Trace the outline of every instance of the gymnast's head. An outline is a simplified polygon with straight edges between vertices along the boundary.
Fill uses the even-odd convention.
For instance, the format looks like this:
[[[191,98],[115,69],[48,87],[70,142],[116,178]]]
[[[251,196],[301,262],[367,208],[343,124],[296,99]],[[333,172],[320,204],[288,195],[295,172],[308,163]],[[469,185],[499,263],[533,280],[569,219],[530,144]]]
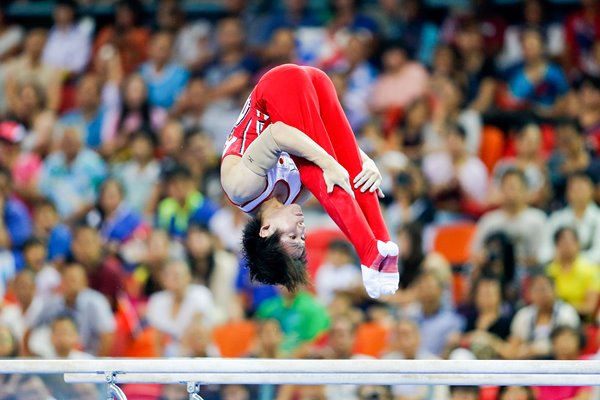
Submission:
[[[282,285],[292,292],[308,282],[306,267],[305,232],[304,217],[301,207],[297,204],[285,205],[273,198],[262,204],[257,214],[244,228],[242,240],[243,252],[247,261],[251,279],[265,284]]]

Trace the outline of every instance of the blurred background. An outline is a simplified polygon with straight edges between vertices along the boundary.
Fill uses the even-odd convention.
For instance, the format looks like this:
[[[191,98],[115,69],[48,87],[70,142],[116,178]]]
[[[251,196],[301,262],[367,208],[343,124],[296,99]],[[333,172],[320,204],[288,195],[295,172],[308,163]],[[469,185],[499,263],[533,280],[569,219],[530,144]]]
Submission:
[[[175,356],[336,359],[363,358],[420,359],[594,359],[599,346],[600,236],[600,2],[596,0],[464,0],[82,1],[2,1],[0,14],[0,358],[171,357]],[[222,147],[250,91],[266,70],[283,63],[313,65],[327,72],[362,148],[376,161],[384,178],[382,208],[388,227],[401,249],[401,275],[397,295],[374,302],[365,295],[355,252],[313,199],[306,204],[308,265],[313,284],[296,293],[250,282],[240,251],[240,233],[248,218],[226,200],[219,183],[219,163]],[[260,400],[597,399],[600,395],[590,388],[314,386],[203,386],[204,400]],[[60,376],[0,376],[0,399],[102,399],[102,387],[63,384]],[[187,399],[186,386],[130,385],[123,387],[130,399]]]

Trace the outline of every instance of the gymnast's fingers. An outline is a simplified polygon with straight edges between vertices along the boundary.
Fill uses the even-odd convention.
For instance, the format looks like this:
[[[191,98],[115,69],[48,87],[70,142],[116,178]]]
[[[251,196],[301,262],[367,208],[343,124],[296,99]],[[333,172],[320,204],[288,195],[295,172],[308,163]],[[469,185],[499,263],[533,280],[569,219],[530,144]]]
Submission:
[[[354,188],[358,188],[364,184],[369,178],[369,175],[367,170],[364,170],[355,178],[354,183]]]
[[[373,175],[369,177],[369,178],[364,184],[361,189],[361,192],[365,193],[368,189],[371,193],[372,192],[377,189],[376,183],[378,179],[377,175]]]
[[[385,198],[385,194],[384,193],[381,189],[382,188],[377,188],[377,194],[379,198]]]

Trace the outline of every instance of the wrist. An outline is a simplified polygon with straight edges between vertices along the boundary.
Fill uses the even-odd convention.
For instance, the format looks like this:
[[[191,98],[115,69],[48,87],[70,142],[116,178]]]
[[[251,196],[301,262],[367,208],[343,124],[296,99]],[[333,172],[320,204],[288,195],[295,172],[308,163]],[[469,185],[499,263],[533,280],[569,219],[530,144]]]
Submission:
[[[327,154],[326,154],[321,157],[316,158],[313,162],[323,170],[329,169],[331,166],[337,162],[331,155]]]

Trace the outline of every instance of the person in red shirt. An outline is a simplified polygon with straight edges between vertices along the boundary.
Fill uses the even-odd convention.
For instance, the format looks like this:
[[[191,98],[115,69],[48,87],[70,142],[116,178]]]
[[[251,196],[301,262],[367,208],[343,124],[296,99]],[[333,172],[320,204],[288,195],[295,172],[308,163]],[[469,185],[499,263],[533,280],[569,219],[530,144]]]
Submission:
[[[600,40],[600,0],[581,0],[582,8],[569,16],[565,23],[566,48],[571,66],[585,73],[593,73],[593,58],[592,51],[594,42]]]
[[[354,135],[339,103],[333,84],[326,74],[315,68],[287,64],[273,68],[263,76],[250,95],[225,145],[221,167],[221,179],[223,188],[231,202],[254,217],[244,229],[243,248],[252,279],[268,284],[282,284],[292,291],[306,282],[305,239],[304,217],[300,205],[310,191],[355,247],[360,258],[364,285],[369,295],[374,298],[394,293],[398,287],[398,247],[390,239],[377,199],[381,176],[374,163],[358,146]]]

